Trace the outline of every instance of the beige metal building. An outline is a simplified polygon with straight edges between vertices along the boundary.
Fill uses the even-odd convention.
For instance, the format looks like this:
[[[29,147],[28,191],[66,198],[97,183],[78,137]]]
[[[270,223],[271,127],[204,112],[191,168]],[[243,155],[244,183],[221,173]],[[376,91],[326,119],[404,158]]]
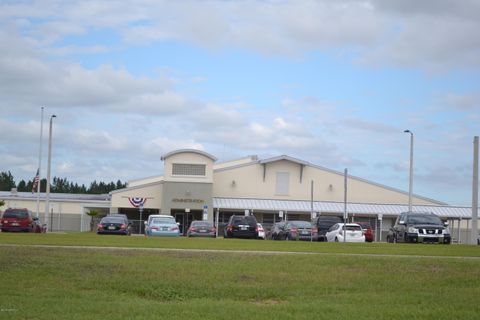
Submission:
[[[217,159],[212,155],[199,150],[183,149],[168,153],[161,158],[164,164],[163,176],[156,176],[130,181],[126,188],[114,191],[107,195],[93,195],[51,194],[51,211],[48,218],[50,230],[58,229],[83,231],[88,230],[90,219],[85,213],[92,208],[105,213],[124,213],[133,221],[137,232],[148,215],[160,213],[174,215],[184,233],[192,220],[204,219],[217,222],[221,228],[232,214],[252,214],[267,228],[275,222],[285,219],[291,220],[295,219],[310,220],[313,213],[324,215],[344,215],[344,173],[336,171],[285,155],[266,159],[251,156],[222,163],[216,163]],[[399,214],[408,210],[408,192],[349,175],[347,211],[350,221],[368,221],[376,231],[377,240],[384,240],[387,232]],[[436,200],[414,194],[413,211],[432,212],[449,221],[455,240],[467,239],[472,208],[451,206]],[[36,195],[28,193],[0,192],[0,198],[6,201],[6,207],[24,207],[36,211]],[[40,197],[40,218],[45,219],[43,212],[44,195]]]
[[[83,194],[66,194],[54,193],[50,194],[50,212],[46,216],[45,209],[45,193],[39,195],[28,192],[18,192],[14,189],[8,192],[0,192],[0,199],[5,201],[5,205],[0,209],[11,208],[26,208],[36,215],[38,210],[38,216],[43,223],[47,222],[49,231],[89,231],[90,227],[90,218],[86,213],[93,209],[104,215],[109,212],[110,202],[110,198],[108,194],[99,195]]]
[[[127,188],[111,192],[111,213],[126,213],[132,219],[140,219],[139,208],[133,206],[130,200],[134,198],[145,200],[142,212],[144,218],[147,214],[160,213],[174,215],[183,232],[192,220],[204,219],[224,224],[232,214],[252,214],[267,227],[277,221],[284,219],[295,219],[310,220],[312,213],[326,215],[342,215],[344,211],[344,174],[298,159],[284,155],[267,159],[250,156],[232,161],[217,164],[214,156],[199,150],[184,149],[168,153],[161,158],[164,162],[164,175],[131,181]],[[378,234],[378,239],[385,239],[386,233],[399,213],[408,211],[408,193],[403,191],[353,176],[348,176],[348,201],[347,210],[350,220],[370,222],[374,229],[381,230]],[[471,208],[449,206],[440,201],[415,195],[413,199],[413,210],[434,212],[446,220],[450,220],[451,227],[460,230],[461,220],[467,221],[471,216]]]

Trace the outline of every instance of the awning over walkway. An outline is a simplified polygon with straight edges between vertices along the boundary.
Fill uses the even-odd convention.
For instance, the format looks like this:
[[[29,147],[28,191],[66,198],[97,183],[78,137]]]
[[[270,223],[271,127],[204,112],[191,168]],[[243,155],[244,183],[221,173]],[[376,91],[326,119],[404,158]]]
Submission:
[[[303,213],[310,213],[311,209],[311,202],[299,200],[280,200],[266,199],[244,198],[223,198],[213,197],[213,205],[215,209],[225,209],[238,210],[251,209],[261,211],[283,211]],[[356,203],[347,203],[347,211],[349,214],[362,215],[376,215],[381,214],[387,216],[398,216],[400,213],[408,211],[408,205],[394,204],[378,204]],[[470,207],[413,205],[412,210],[418,212],[431,212],[443,218],[458,219],[471,219],[471,215],[472,211]],[[317,201],[313,201],[313,212],[343,214],[344,210],[344,203],[339,202]]]

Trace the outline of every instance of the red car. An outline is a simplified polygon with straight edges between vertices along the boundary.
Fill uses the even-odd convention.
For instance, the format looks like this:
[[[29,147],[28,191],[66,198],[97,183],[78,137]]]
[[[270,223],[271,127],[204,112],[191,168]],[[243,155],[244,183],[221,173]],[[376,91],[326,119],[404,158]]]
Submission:
[[[374,233],[372,228],[370,224],[366,222],[356,222],[362,227],[364,236],[365,236],[365,241],[368,242],[373,242],[374,240]]]
[[[27,209],[23,208],[9,208],[4,211],[2,218],[0,220],[0,227],[3,232],[13,231],[28,232],[44,233],[46,230],[40,222],[38,218],[32,216],[32,212]]]

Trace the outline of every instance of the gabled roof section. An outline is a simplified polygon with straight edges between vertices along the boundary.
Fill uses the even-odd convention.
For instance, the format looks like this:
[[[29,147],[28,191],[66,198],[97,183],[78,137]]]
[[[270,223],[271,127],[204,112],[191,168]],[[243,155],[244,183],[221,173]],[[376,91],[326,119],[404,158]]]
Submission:
[[[219,163],[214,164],[213,169],[215,170],[240,166],[241,165],[256,163],[258,163],[258,156],[254,155],[250,155],[250,156],[243,157],[238,159],[235,159]]]
[[[170,157],[177,154],[184,153],[194,153],[199,154],[211,159],[213,162],[217,161],[217,158],[210,154],[206,152],[200,150],[192,149],[180,149],[168,153],[162,156],[161,159],[163,161],[169,157]]]
[[[142,178],[131,180],[130,179],[127,183],[127,187],[132,187],[147,184],[156,182],[160,182],[164,180],[164,176],[152,176],[148,177]]]
[[[133,190],[136,190],[141,189],[147,187],[158,185],[161,185],[165,182],[162,180],[158,181],[148,183],[141,185],[129,186],[125,188],[119,189],[114,190],[109,192],[109,195],[126,192]]]
[[[300,159],[294,158],[286,155],[282,155],[280,156],[274,157],[266,159],[260,160],[259,163],[261,164],[265,164],[283,160],[289,161],[295,163],[306,166],[312,165],[308,162]]]

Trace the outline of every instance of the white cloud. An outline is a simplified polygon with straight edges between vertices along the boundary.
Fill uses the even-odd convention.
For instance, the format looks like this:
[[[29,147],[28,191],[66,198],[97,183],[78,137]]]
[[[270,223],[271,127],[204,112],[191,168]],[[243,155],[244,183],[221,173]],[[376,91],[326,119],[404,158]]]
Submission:
[[[334,50],[341,53],[350,51],[358,60],[374,65],[422,66],[427,70],[445,70],[457,66],[480,66],[480,38],[475,36],[480,27],[480,4],[476,1],[463,1],[460,6],[457,1],[399,1],[355,0],[340,2],[326,0],[320,1],[309,0],[303,1],[188,1],[125,1],[121,2],[99,1],[65,1],[33,2],[28,6],[22,3],[9,3],[0,7],[2,19],[13,21],[24,30],[28,37],[37,39],[44,46],[53,45],[67,36],[80,35],[91,29],[105,29],[114,30],[120,34],[126,43],[149,43],[168,40],[177,40],[196,44],[207,48],[240,47],[270,55],[302,55],[305,50]]]
[[[445,104],[446,106],[457,110],[466,111],[480,111],[480,92],[475,92],[459,93],[449,92],[441,97],[441,103]]]

